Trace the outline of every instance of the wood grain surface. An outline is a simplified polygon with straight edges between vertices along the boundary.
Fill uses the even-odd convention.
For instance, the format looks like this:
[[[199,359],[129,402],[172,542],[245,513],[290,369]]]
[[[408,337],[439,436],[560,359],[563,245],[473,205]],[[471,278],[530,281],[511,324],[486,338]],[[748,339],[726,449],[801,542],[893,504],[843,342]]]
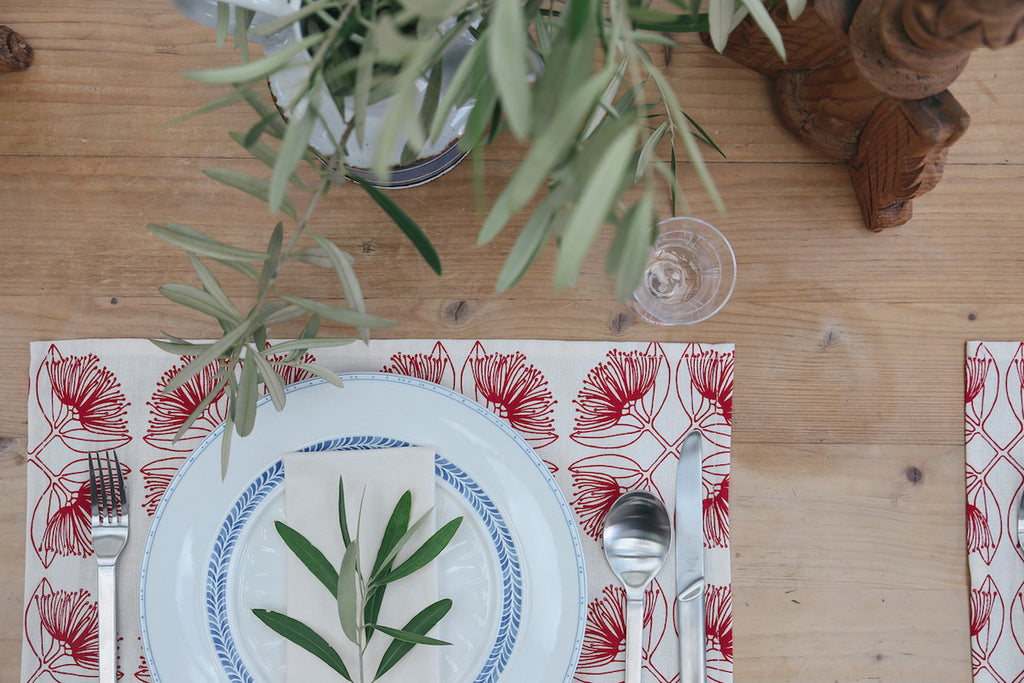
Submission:
[[[517,289],[497,296],[493,283],[515,231],[482,248],[475,245],[480,223],[469,163],[427,186],[397,193],[404,207],[422,223],[441,254],[445,273],[437,278],[384,216],[352,187],[338,187],[318,213],[317,227],[353,253],[371,311],[401,321],[380,337],[536,338],[734,342],[736,346],[732,497],[736,681],[970,681],[971,669],[964,517],[963,360],[967,340],[1024,340],[1024,47],[977,52],[951,90],[973,117],[965,137],[950,150],[943,181],[915,203],[911,223],[875,235],[865,229],[843,164],[822,159],[781,125],[768,80],[709,51],[693,36],[683,36],[668,68],[683,106],[713,136],[728,158],[706,157],[728,211],[716,214],[689,168],[682,171],[691,213],[717,225],[734,244],[740,275],[731,301],[716,317],[693,327],[658,328],[641,323],[615,297],[602,265],[605,237],[574,290],[552,290],[553,253],[549,248]],[[191,282],[188,262],[144,229],[147,222],[181,221],[230,241],[263,243],[273,222],[261,204],[202,176],[204,166],[253,167],[226,134],[249,120],[237,106],[166,128],[165,122],[210,100],[217,92],[182,78],[182,70],[234,62],[230,50],[216,51],[211,31],[186,20],[165,1],[0,0],[0,22],[18,32],[34,48],[34,64],[26,71],[0,75],[0,601],[0,680],[16,681],[21,651],[25,516],[25,463],[29,341],[85,337],[149,337],[164,329],[197,338],[217,333],[204,320],[162,300],[156,288],[166,282]],[[523,150],[505,138],[487,150],[485,199],[495,198]],[[298,269],[287,275],[309,296],[333,296],[331,285]],[[227,288],[245,296],[241,282]]]

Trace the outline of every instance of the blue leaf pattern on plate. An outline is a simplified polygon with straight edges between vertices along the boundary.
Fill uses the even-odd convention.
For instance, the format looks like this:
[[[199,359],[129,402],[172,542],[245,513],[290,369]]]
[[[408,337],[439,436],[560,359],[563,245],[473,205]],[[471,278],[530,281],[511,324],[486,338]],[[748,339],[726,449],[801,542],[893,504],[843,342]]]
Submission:
[[[435,455],[435,475],[453,488],[477,514],[494,546],[500,571],[502,596],[498,628],[494,644],[473,683],[496,683],[508,662],[518,637],[522,620],[523,600],[523,574],[517,551],[510,530],[496,506],[483,489],[459,467],[441,456]],[[208,625],[213,646],[224,673],[232,683],[255,683],[255,679],[249,672],[235,642],[228,614],[228,592],[227,579],[233,553],[247,523],[264,502],[284,481],[283,462],[277,461],[258,476],[241,494],[220,526],[208,565],[205,601]],[[381,436],[351,436],[325,440],[300,449],[305,452],[319,452],[335,450],[364,450],[408,446],[408,442]]]

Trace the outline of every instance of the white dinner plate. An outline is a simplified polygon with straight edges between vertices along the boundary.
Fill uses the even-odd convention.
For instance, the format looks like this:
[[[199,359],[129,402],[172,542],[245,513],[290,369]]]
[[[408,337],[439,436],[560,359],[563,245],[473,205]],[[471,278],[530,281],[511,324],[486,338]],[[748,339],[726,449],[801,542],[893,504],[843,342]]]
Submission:
[[[224,480],[220,472],[221,425],[186,460],[169,485],[153,518],[142,561],[139,596],[142,640],[153,681],[165,683],[216,681],[283,683],[285,642],[260,624],[249,612],[254,607],[284,609],[286,550],[273,529],[273,520],[283,518],[282,454],[299,450],[368,449],[410,444],[434,446],[439,522],[458,515],[465,517],[457,536],[439,559],[439,592],[454,599],[454,607],[440,625],[440,636],[454,644],[441,649],[441,680],[445,683],[503,683],[515,681],[571,682],[580,651],[585,623],[586,581],[582,549],[570,509],[543,462],[508,424],[470,398],[423,380],[383,373],[343,374],[344,390],[318,379],[290,385],[286,409],[278,412],[264,399],[252,435],[233,441],[231,462]]]

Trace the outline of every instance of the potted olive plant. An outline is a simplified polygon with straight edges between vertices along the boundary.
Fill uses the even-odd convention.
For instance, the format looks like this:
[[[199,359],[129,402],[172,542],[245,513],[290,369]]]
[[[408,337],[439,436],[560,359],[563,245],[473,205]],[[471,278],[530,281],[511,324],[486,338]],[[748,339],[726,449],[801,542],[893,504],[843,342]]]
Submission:
[[[701,157],[701,147],[715,144],[682,110],[666,78],[647,50],[672,46],[672,33],[706,31],[720,50],[732,29],[749,13],[782,55],[781,37],[760,0],[710,0],[705,14],[681,0],[659,10],[635,0],[239,0],[237,4],[217,3],[210,13],[221,44],[231,35],[241,58],[236,66],[187,73],[194,80],[231,87],[204,110],[245,99],[255,111],[249,127],[234,139],[269,168],[264,178],[225,169],[206,169],[209,176],[265,200],[274,218],[265,247],[227,245],[180,224],[150,225],[154,234],[187,251],[200,285],[165,285],[163,295],[215,318],[222,335],[215,342],[196,344],[170,336],[155,342],[167,351],[195,357],[167,385],[171,392],[211,363],[220,363],[217,388],[228,393],[228,430],[245,436],[252,427],[261,384],[279,409],[286,401],[280,367],[297,366],[337,383],[336,375],[306,360],[306,350],[351,341],[318,335],[323,318],[353,327],[365,341],[370,329],[394,324],[367,313],[350,256],[313,228],[317,201],[333,188],[368,192],[439,273],[439,257],[420,228],[384,190],[404,168],[447,155],[440,168],[506,134],[526,144],[521,162],[483,219],[479,243],[491,241],[528,205],[535,205],[495,282],[498,292],[515,285],[549,239],[557,242],[554,287],[571,287],[600,230],[615,230],[606,269],[617,276],[616,296],[624,299],[633,291],[655,236],[655,196],[677,197],[676,164],[683,158],[694,167],[715,205],[721,204]],[[281,276],[294,260],[321,267],[337,276],[347,305],[337,306],[289,293]],[[245,313],[229,299],[205,261],[225,263],[252,280],[257,302]],[[302,318],[306,325],[297,340],[268,344],[273,325]],[[296,172],[301,163],[316,169],[316,184],[303,183]],[[249,39],[265,43],[264,57],[249,58]],[[266,98],[268,80],[275,101]]]

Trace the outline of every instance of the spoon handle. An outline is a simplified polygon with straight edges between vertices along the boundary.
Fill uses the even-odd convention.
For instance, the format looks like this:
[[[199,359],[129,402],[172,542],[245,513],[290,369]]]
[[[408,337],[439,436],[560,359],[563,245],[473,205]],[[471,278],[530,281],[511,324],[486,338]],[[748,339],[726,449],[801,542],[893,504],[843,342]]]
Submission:
[[[629,597],[626,606],[625,683],[641,683],[642,660],[643,606],[644,606],[643,593],[641,590],[639,598]]]

